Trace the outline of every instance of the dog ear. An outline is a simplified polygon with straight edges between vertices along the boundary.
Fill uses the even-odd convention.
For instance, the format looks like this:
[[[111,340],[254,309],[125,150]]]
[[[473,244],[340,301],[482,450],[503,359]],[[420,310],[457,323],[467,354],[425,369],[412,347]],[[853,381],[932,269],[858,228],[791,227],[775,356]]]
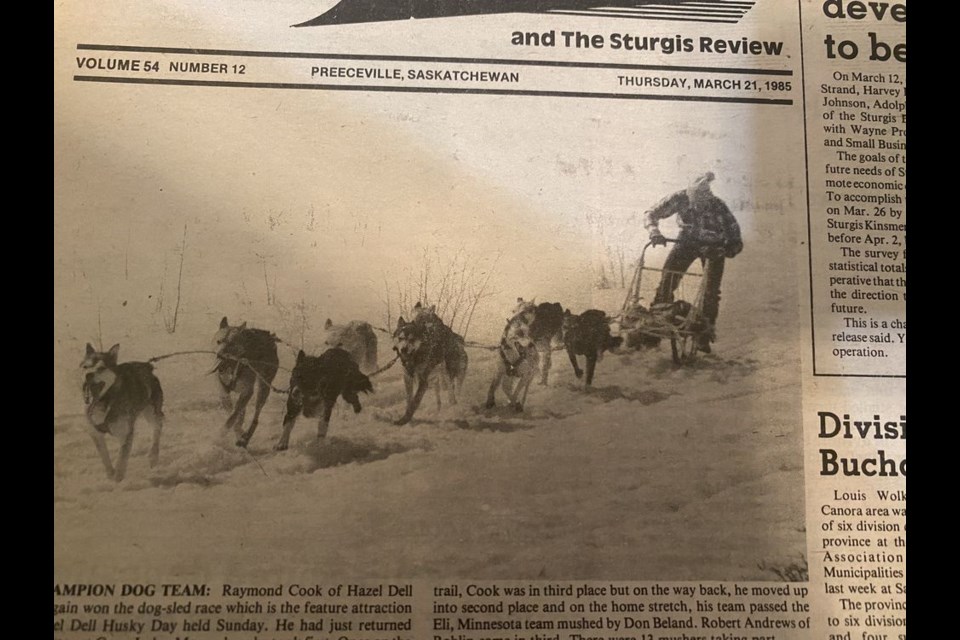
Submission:
[[[325,323],[324,324],[324,328],[325,330],[329,330],[333,325],[331,318],[327,318]]]
[[[570,310],[568,308],[564,310],[564,317],[567,317],[572,315]]]
[[[296,364],[300,364],[302,361],[306,356],[305,352],[301,349],[298,353],[297,355]]]
[[[224,316],[221,321],[219,327],[221,329],[227,328],[229,326],[228,324],[228,320],[226,316]]]
[[[91,355],[97,352],[95,350],[93,347],[90,343],[86,343],[86,355]]]
[[[518,297],[517,299],[517,303],[521,305],[524,303],[524,299],[522,297]]]
[[[398,330],[403,327],[406,323],[403,317],[401,315],[398,319],[397,326],[397,330]]]
[[[239,328],[241,331],[246,330],[247,326],[247,322],[245,320],[239,327]]]
[[[434,304],[429,307],[428,312],[434,314],[436,313],[436,305]]]
[[[107,354],[108,357],[115,365],[117,361],[120,345],[117,343],[111,347]]]
[[[420,301],[418,301],[413,308],[414,311],[418,311],[418,310],[422,309],[422,305]]]

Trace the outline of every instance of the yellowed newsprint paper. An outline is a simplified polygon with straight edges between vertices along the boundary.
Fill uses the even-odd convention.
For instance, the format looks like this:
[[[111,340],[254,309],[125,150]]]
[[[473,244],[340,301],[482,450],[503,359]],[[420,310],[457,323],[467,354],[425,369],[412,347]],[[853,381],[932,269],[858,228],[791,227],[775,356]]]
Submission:
[[[895,640],[906,638],[906,3],[895,0],[209,0],[72,2],[54,5],[54,639],[77,640]]]

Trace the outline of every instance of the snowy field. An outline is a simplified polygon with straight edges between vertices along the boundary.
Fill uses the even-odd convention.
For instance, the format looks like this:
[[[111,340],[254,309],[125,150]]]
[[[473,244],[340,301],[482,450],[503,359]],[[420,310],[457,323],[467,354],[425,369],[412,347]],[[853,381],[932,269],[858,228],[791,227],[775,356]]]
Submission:
[[[313,422],[300,417],[287,452],[274,453],[285,399],[272,393],[248,452],[235,447],[233,434],[225,434],[208,355],[160,361],[156,368],[168,398],[159,467],[148,468],[149,429],[141,423],[125,481],[108,482],[80,415],[61,415],[54,419],[55,566],[70,571],[59,580],[100,575],[252,579],[264,576],[423,577],[582,579],[776,580],[775,569],[801,562],[805,549],[795,300],[789,293],[775,294],[752,319],[738,317],[737,287],[731,284],[714,353],[680,369],[671,364],[668,343],[658,350],[607,354],[599,364],[593,390],[581,389],[563,352],[556,352],[549,386],[532,385],[525,412],[481,408],[495,365],[495,353],[471,348],[471,365],[459,405],[437,409],[431,390],[411,425],[399,428],[390,423],[403,412],[404,394],[399,366],[379,375],[360,415],[339,404],[326,441],[318,445]],[[281,366],[292,368],[294,353],[280,344]],[[389,339],[381,334],[380,363],[390,360]],[[288,372],[281,369],[276,386],[286,387]],[[611,291],[611,305],[623,292]],[[170,352],[185,344],[166,344]]]

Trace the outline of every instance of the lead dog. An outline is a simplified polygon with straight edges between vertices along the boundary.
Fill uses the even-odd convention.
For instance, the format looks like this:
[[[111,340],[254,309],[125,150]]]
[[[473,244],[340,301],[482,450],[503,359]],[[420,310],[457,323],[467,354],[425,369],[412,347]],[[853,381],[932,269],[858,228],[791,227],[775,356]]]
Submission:
[[[372,392],[373,388],[369,378],[361,372],[357,364],[348,352],[340,348],[331,348],[318,357],[308,356],[300,349],[291,377],[289,397],[283,423],[283,432],[274,449],[280,451],[288,449],[290,434],[299,415],[309,418],[319,417],[318,440],[325,439],[332,411],[338,397],[341,397],[353,407],[355,414],[362,410],[358,394]]]
[[[564,314],[563,323],[563,340],[577,379],[583,377],[584,373],[580,368],[577,362],[576,355],[583,355],[586,359],[586,372],[585,387],[591,387],[597,361],[602,358],[603,352],[619,347],[622,342],[622,337],[612,337],[610,332],[609,319],[603,311],[594,309],[588,310],[578,316],[573,314],[567,309]]]
[[[163,424],[163,392],[159,381],[153,373],[153,367],[150,363],[140,362],[117,363],[119,344],[115,345],[107,352],[97,352],[88,342],[84,358],[80,365],[83,378],[82,389],[90,433],[104,466],[108,478],[119,482],[124,478],[133,441],[134,425],[138,417],[143,417],[153,425],[153,441],[149,456],[150,467],[154,467],[158,462],[160,436]],[[121,444],[116,467],[112,465],[105,439],[107,432],[120,439]]]
[[[352,321],[344,325],[334,325],[329,317],[324,324],[325,335],[324,344],[330,348],[339,347],[348,352],[363,373],[372,373],[378,369],[378,344],[377,337],[372,326],[364,321]]]
[[[447,327],[431,308],[426,310],[418,303],[414,309],[415,320],[408,322],[400,316],[393,336],[394,346],[404,370],[404,380],[407,398],[406,411],[394,424],[401,425],[409,423],[418,407],[429,385],[429,380],[435,372],[440,376],[436,381],[439,407],[440,401],[440,387],[448,385],[452,405],[457,403],[456,395],[463,383],[468,365],[468,359],[463,338]]]
[[[509,405],[517,411],[522,411],[530,384],[538,372],[539,360],[536,347],[531,334],[530,327],[524,314],[519,314],[507,322],[498,350],[499,357],[497,371],[488,391],[486,407],[491,408],[495,406],[495,394],[497,386],[501,385],[509,401]]]
[[[277,339],[273,334],[264,330],[248,328],[246,323],[232,327],[224,316],[215,335],[218,358],[215,369],[220,387],[221,405],[231,412],[224,426],[225,430],[232,428],[237,436],[236,446],[246,447],[256,430],[262,409],[266,402],[279,366],[279,362],[276,345]],[[242,427],[245,419],[246,406],[256,391],[254,415],[249,428],[244,432]],[[239,393],[236,405],[232,403],[231,392]]]
[[[551,365],[551,354],[553,343],[562,341],[562,334],[564,315],[564,308],[558,303],[552,303],[544,302],[537,305],[534,300],[528,301],[518,297],[516,306],[513,312],[515,316],[522,314],[530,328],[531,337],[536,347],[542,369],[539,384],[546,386]]]

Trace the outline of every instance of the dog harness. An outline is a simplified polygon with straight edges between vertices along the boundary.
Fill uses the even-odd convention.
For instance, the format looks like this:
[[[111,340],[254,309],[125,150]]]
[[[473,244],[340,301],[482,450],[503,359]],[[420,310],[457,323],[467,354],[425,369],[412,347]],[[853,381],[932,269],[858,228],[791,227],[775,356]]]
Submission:
[[[223,368],[228,362],[228,360],[218,355],[219,362],[212,372],[218,372],[218,378],[226,391],[232,392],[236,383],[241,363],[240,359],[236,359],[232,374],[228,382],[225,382],[223,376]]]
[[[98,396],[91,392],[88,385],[84,384],[84,393],[87,406],[85,412],[89,421],[97,431],[105,434],[110,432],[107,424],[110,413],[111,406],[109,390]]]
[[[507,376],[516,377],[519,375],[517,369],[527,357],[527,349],[515,344],[511,346],[504,337],[501,341],[500,346],[498,350],[501,358],[506,368]],[[506,354],[506,349],[513,349],[518,355],[516,362],[510,362]]]

